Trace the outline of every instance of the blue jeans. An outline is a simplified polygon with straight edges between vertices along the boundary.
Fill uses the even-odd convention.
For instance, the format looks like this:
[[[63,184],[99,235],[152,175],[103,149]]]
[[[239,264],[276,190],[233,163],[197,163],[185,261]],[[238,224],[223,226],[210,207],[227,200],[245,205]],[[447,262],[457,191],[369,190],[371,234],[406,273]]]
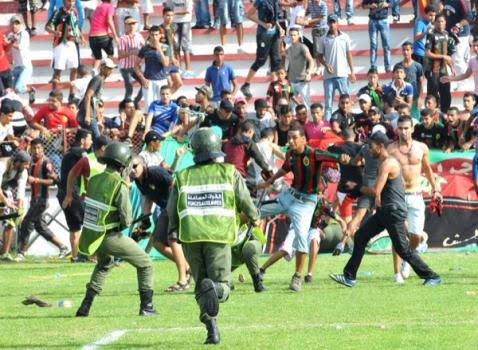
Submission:
[[[345,0],[346,1],[345,8],[346,19],[350,19],[353,17],[354,13],[353,0]],[[342,10],[340,0],[334,0],[334,13],[340,18],[342,15]]]
[[[391,3],[391,8],[392,16],[399,16],[400,14],[400,0],[392,0]],[[417,1],[416,0],[412,0],[412,2],[413,4],[413,1]]]
[[[13,76],[13,86],[16,92],[22,94],[26,92],[27,90],[27,83],[29,83],[31,79],[33,71],[33,67],[18,66],[14,68],[12,72]]]
[[[201,26],[209,26],[211,21],[211,17],[209,11],[208,4],[208,0],[196,0],[195,3],[195,7],[196,25]]]
[[[297,199],[292,195],[290,191],[283,191],[275,199],[272,203],[263,205],[260,211],[260,215],[262,218],[279,214],[283,214],[287,213],[291,220],[291,226],[295,233],[295,237],[293,243],[293,247],[297,252],[309,253],[308,236],[310,225],[316,204],[316,200],[309,200],[305,201]]]
[[[333,98],[334,96],[335,90],[339,90],[339,94],[344,94],[349,93],[348,78],[342,77],[337,77],[335,78],[329,78],[324,81],[325,105],[325,118],[328,122],[330,120],[332,113]]]
[[[384,52],[384,62],[386,71],[391,71],[391,58],[390,41],[391,43],[390,34],[390,30],[389,25],[387,19],[380,20],[376,20],[370,19],[369,22],[369,27],[368,27],[370,39],[370,63],[371,67],[377,67],[376,63],[377,59],[378,33],[380,33],[383,48]]]
[[[413,13],[415,18],[418,18],[417,14],[418,10],[418,0],[412,0],[413,9]]]

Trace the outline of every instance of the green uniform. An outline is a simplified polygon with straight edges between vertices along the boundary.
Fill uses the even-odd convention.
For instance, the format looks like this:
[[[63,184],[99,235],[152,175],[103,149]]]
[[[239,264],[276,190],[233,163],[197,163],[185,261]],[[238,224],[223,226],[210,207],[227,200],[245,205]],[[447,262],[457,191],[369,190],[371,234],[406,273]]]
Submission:
[[[203,279],[210,279],[221,286],[223,292],[217,295],[221,303],[228,299],[230,291],[229,285],[231,270],[231,250],[230,245],[235,241],[237,234],[236,212],[244,212],[250,220],[257,220],[259,217],[246,186],[245,182],[233,165],[220,163],[204,163],[187,168],[177,173],[176,183],[171,192],[167,207],[169,218],[169,229],[178,231],[185,255],[191,268],[196,288],[196,298],[200,307],[200,321],[205,321],[214,317],[209,315],[199,299],[198,287]]]
[[[90,174],[87,180],[83,179],[82,180],[80,186],[80,192],[82,195],[86,193],[86,182],[94,176],[104,171],[106,166],[98,161],[97,157],[96,157],[95,153],[89,153],[87,156],[88,161],[90,170]]]
[[[130,226],[132,219],[128,185],[122,179],[117,172],[107,169],[105,171],[91,178],[88,185],[85,210],[84,225],[80,239],[79,250],[84,253],[90,255],[97,253],[97,263],[87,288],[94,290],[96,293],[100,293],[109,270],[113,267],[114,256],[118,256],[137,268],[139,291],[148,291],[153,289],[153,267],[151,259],[131,238],[122,235],[121,231]]]

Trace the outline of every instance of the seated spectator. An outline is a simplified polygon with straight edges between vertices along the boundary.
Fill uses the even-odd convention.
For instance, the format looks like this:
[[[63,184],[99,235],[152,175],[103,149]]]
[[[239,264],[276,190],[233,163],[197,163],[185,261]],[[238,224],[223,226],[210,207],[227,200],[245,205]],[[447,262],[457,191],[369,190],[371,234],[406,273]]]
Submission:
[[[379,82],[379,77],[378,70],[373,67],[369,69],[367,74],[368,84],[360,89],[356,95],[361,96],[364,94],[369,95],[371,98],[372,105],[377,107],[381,110],[382,88]]]
[[[459,150],[461,147],[460,143],[464,140],[465,122],[460,119],[460,112],[457,107],[451,106],[447,113],[447,120],[446,124],[447,136],[447,146],[444,152],[449,153],[455,150]]]
[[[347,94],[341,94],[339,100],[338,109],[333,113],[330,122],[333,133],[334,131],[338,135],[344,130],[349,127],[353,127],[354,121],[354,117],[352,113],[352,102],[350,96]]]
[[[443,126],[439,126],[433,119],[433,111],[429,109],[423,109],[420,114],[421,116],[421,123],[414,126],[414,130],[412,136],[413,139],[424,143],[431,149],[442,149],[446,146],[447,140],[447,134],[445,129]]]
[[[404,103],[397,105],[397,112],[399,116],[399,117],[402,116],[408,115],[406,116],[411,116],[411,109],[409,105],[405,103]],[[396,126],[395,127],[396,129]]]
[[[145,128],[143,134],[143,138],[151,129],[157,132],[161,135],[165,133],[174,127],[178,121],[177,113],[179,108],[175,102],[171,101],[171,91],[168,85],[163,85],[160,89],[160,99],[152,102],[149,106],[145,124]]]
[[[399,105],[403,103],[407,103],[411,109],[413,101],[413,86],[409,83],[405,81],[406,74],[405,67],[400,64],[396,64],[393,69],[393,79],[391,83],[384,85],[382,90],[384,95],[388,95],[394,98],[395,109]]]
[[[67,106],[74,115],[76,120],[76,118],[79,108],[79,105],[80,101],[76,99],[71,100],[73,101],[68,101]]]
[[[304,130],[307,140],[319,140],[323,138],[327,132],[331,130],[330,123],[324,119],[324,112],[323,105],[319,103],[314,103],[310,106],[311,110],[312,121],[307,122],[304,126]]]
[[[143,159],[144,163],[147,167],[156,166],[160,166],[166,169],[167,164],[163,158],[160,153],[160,143],[165,139],[161,135],[154,131],[149,131],[145,136],[145,140],[144,144],[145,148],[139,153],[139,157]]]
[[[278,122],[275,128],[274,141],[276,143],[280,146],[286,146],[288,142],[288,133],[292,125],[292,113],[288,106],[282,106],[279,112],[279,117]]]
[[[434,122],[440,125],[445,125],[446,121],[446,117],[444,113],[440,110],[436,97],[433,95],[428,94],[425,99],[425,108],[428,109],[432,110],[433,114],[432,113],[432,118]]]
[[[222,100],[218,108],[214,110],[214,112],[207,115],[205,121],[199,126],[203,127],[207,127],[218,126],[222,131],[222,140],[225,141],[233,137],[237,129],[238,123],[238,117],[233,113],[234,107],[232,103],[228,100]]]

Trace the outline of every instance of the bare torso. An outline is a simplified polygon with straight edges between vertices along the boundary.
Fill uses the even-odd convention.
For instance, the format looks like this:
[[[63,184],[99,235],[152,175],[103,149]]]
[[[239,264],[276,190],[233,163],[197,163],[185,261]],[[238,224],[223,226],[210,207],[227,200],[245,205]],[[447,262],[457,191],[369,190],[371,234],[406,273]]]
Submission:
[[[409,192],[420,191],[421,189],[420,184],[420,180],[422,169],[422,160],[425,155],[424,144],[417,141],[412,141],[411,146],[405,144],[401,144],[397,141],[389,145],[388,150],[389,154],[398,160],[402,168],[402,174],[405,184],[405,190]]]

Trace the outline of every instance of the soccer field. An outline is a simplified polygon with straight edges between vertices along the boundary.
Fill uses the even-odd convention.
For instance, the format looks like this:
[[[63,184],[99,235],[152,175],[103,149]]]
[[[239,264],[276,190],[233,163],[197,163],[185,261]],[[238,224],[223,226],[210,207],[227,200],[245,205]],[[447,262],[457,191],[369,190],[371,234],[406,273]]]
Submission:
[[[260,294],[254,293],[251,280],[244,267],[232,273],[236,288],[227,303],[221,305],[218,323],[222,336],[220,348],[240,349],[478,349],[478,253],[426,253],[423,258],[442,276],[443,285],[435,287],[423,287],[420,280],[413,275],[402,285],[393,284],[391,255],[366,255],[359,273],[356,287],[352,289],[340,286],[327,277],[330,272],[340,272],[349,256],[334,257],[327,255],[319,257],[313,284],[303,286],[302,292],[295,293],[287,289],[294,265],[282,261],[268,270],[264,283],[268,291]],[[155,306],[159,313],[157,317],[138,317],[139,305],[135,270],[125,263],[111,272],[102,295],[96,298],[88,318],[75,318],[75,314],[94,264],[73,264],[55,261],[30,261],[26,263],[0,265],[0,349],[204,349],[205,329],[198,319],[198,309],[193,296],[193,286],[187,293],[169,294],[162,292],[176,277],[174,264],[163,261],[155,262]],[[31,293],[52,303],[62,300],[72,300],[73,308],[25,306],[20,302]],[[238,283],[237,278],[239,272],[246,274],[246,283]]]

